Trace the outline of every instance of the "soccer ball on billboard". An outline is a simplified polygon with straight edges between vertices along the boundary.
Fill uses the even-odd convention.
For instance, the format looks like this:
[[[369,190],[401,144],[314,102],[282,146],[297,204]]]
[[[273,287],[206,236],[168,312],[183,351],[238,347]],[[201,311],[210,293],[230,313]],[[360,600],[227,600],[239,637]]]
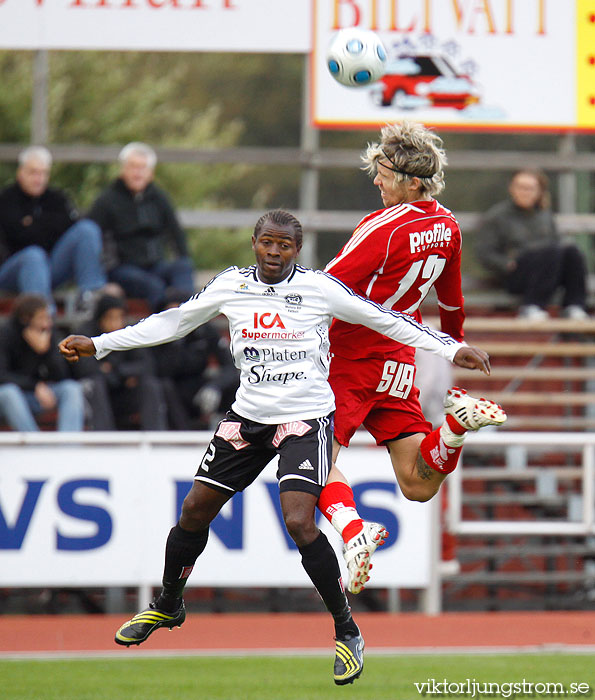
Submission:
[[[336,33],[332,39],[327,52],[327,64],[329,72],[336,81],[347,87],[361,87],[369,85],[382,77],[385,71],[387,60],[387,53],[380,39],[374,32],[355,28],[346,28]]]

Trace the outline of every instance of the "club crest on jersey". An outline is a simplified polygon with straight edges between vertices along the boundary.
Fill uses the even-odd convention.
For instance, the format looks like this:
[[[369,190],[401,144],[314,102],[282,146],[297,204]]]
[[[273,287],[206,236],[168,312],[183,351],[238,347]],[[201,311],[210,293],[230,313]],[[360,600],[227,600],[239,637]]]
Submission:
[[[258,362],[260,359],[260,354],[257,348],[251,347],[245,347],[243,351],[245,359],[248,361]]]
[[[303,300],[302,295],[295,293],[290,293],[284,296],[286,304],[286,309],[289,311],[294,313],[298,311],[301,307]]]
[[[424,231],[409,233],[410,245],[410,254],[418,253],[432,247],[443,247],[449,244],[452,237],[452,230],[442,222],[436,222],[432,228]]]

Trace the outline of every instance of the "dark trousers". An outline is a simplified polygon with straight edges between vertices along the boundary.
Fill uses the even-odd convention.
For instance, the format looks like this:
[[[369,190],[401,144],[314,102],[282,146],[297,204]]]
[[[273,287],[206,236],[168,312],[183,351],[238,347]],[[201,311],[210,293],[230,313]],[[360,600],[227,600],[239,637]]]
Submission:
[[[143,430],[168,430],[166,405],[160,380],[156,377],[148,375],[143,375],[138,378],[138,384],[132,388],[124,387],[110,391],[110,398],[116,421],[116,427],[121,430],[129,430],[134,427],[134,421],[138,415],[140,423],[137,427]]]
[[[575,245],[551,245],[541,248],[531,250],[521,254],[517,260],[517,268],[511,272],[506,280],[506,287],[509,292],[521,296],[523,305],[534,305],[545,307],[560,286],[563,290],[562,306],[566,307],[572,305],[584,307],[586,299],[586,279],[587,275],[586,264],[582,253]]]

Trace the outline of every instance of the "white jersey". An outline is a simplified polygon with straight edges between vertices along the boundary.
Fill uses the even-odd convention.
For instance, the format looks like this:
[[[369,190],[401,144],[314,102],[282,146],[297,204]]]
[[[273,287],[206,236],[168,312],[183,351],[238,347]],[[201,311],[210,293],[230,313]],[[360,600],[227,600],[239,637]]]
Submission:
[[[179,339],[219,314],[225,314],[230,324],[231,350],[235,364],[240,371],[240,383],[232,409],[239,415],[259,423],[274,424],[323,416],[335,409],[334,396],[327,380],[330,363],[328,329],[333,318],[367,326],[401,343],[425,349],[451,361],[462,345],[446,335],[418,323],[410,316],[388,310],[367,299],[358,296],[337,279],[324,272],[311,270],[298,265],[284,281],[271,285],[260,281],[254,264],[248,268],[231,267],[214,277],[200,292],[178,307],[153,315],[132,326],[93,338],[97,359],[104,358],[110,351],[152,346]]]

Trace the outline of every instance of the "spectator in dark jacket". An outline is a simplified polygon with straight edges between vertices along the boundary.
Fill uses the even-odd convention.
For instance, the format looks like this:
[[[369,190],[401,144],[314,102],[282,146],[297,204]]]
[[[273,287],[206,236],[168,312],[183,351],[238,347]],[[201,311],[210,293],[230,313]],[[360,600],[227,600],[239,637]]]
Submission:
[[[486,269],[492,273],[509,292],[521,296],[520,316],[530,320],[542,320],[548,317],[545,308],[558,288],[563,288],[562,315],[577,320],[588,318],[585,308],[587,271],[584,256],[575,245],[563,240],[557,228],[550,206],[547,178],[541,171],[524,169],[514,173],[509,186],[509,199],[493,206],[486,214],[478,230],[476,250],[477,257]]]
[[[153,311],[168,286],[183,290],[187,298],[193,294],[193,267],[189,254],[185,234],[180,225],[168,197],[153,181],[157,159],[154,150],[146,144],[132,142],[124,147],[118,157],[121,165],[120,176],[97,198],[88,215],[102,228],[107,254],[107,262],[110,280],[119,283],[129,297],[147,299]]]
[[[156,362],[157,372],[162,381],[167,404],[170,428],[180,430],[212,427],[232,405],[239,382],[239,373],[233,363],[227,338],[222,335],[213,323],[206,323],[188,335],[178,340],[151,348]],[[183,292],[171,288],[156,311],[161,311],[178,306],[188,298]]]
[[[93,414],[92,427],[99,430],[122,429],[163,430],[167,429],[167,415],[165,402],[160,381],[155,374],[155,366],[150,349],[137,349],[127,353],[114,353],[107,358],[98,362],[91,358],[82,359],[75,367],[75,375],[86,383]],[[126,303],[123,298],[105,295],[97,301],[93,319],[80,331],[93,337],[125,327],[125,311]],[[88,379],[93,381],[90,388]]]
[[[0,412],[11,427],[19,431],[35,431],[39,429],[34,416],[57,408],[57,429],[63,431],[81,431],[84,424],[84,405],[82,388],[70,375],[70,368],[58,352],[56,340],[53,335],[53,323],[46,298],[38,295],[22,295],[15,303],[12,315],[0,330]]]
[[[19,293],[23,292],[40,294],[51,300],[52,289],[73,280],[80,291],[79,305],[87,311],[93,303],[93,292],[106,285],[106,277],[101,263],[102,251],[101,231],[96,223],[88,219],[79,219],[76,209],[63,192],[55,188],[48,187],[52,158],[50,152],[45,147],[33,146],[21,151],[15,182],[0,192],[0,289]]]

